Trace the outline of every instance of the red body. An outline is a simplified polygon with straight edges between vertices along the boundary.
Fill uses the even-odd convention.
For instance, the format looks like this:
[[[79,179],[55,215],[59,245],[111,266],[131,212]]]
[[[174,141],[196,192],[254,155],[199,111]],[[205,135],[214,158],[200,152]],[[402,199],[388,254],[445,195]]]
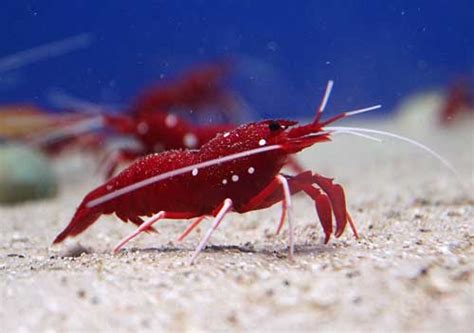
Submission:
[[[321,132],[324,123],[314,122],[310,124],[291,128],[297,123],[286,120],[257,122],[240,126],[232,131],[220,134],[197,150],[175,150],[147,156],[137,161],[128,168],[87,195],[79,207],[71,222],[55,240],[56,244],[67,237],[79,234],[92,224],[100,215],[114,213],[124,221],[129,220],[138,225],[142,223],[140,216],[149,216],[160,211],[167,211],[167,218],[188,218],[206,215],[215,215],[223,199],[230,198],[233,203],[233,210],[241,213],[270,206],[282,199],[281,191],[275,191],[264,199],[253,203],[260,193],[270,186],[285,164],[289,156],[316,143],[329,140],[329,134]],[[278,145],[279,149],[237,159],[181,174],[123,195],[93,207],[87,207],[91,201],[128,186],[163,173],[217,158],[269,145],[273,146]],[[338,223],[337,236],[342,233],[347,220],[344,195],[342,189],[332,184],[332,180],[306,172],[294,177],[289,177],[292,193],[304,190],[316,197],[318,189],[311,186],[316,183],[327,192],[332,201],[332,210],[342,214],[335,214]],[[332,229],[330,222],[331,209],[323,209],[329,201],[323,200],[318,209],[326,234],[326,241]]]

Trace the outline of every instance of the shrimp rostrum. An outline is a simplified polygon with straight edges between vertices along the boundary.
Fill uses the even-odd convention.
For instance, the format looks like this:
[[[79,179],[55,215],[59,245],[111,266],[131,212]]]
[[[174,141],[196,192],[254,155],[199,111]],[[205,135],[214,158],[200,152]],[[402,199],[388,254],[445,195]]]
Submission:
[[[124,222],[130,221],[138,226],[134,233],[124,238],[114,249],[119,250],[129,241],[142,232],[154,230],[152,225],[162,219],[194,219],[178,239],[183,239],[207,216],[214,216],[214,221],[193,254],[191,264],[205,246],[211,236],[229,212],[244,213],[269,207],[281,201],[283,206],[278,232],[287,221],[289,233],[289,258],[294,254],[294,235],[291,217],[292,194],[302,192],[313,200],[327,243],[332,235],[341,236],[348,223],[357,238],[358,233],[346,206],[345,194],[342,186],[317,173],[306,171],[290,176],[281,172],[289,157],[315,144],[329,141],[332,134],[343,132],[371,138],[366,131],[398,137],[394,134],[374,130],[327,126],[340,119],[379,108],[380,105],[349,112],[345,112],[323,121],[321,117],[333,85],[330,80],[323,99],[312,122],[302,125],[290,120],[268,120],[244,124],[230,131],[221,133],[197,150],[175,150],[149,155],[139,160],[116,176],[86,195],[69,224],[55,239],[53,243],[59,243],[68,237],[80,234],[96,221],[103,214],[115,214]],[[145,216],[149,217],[146,221],[141,218]]]

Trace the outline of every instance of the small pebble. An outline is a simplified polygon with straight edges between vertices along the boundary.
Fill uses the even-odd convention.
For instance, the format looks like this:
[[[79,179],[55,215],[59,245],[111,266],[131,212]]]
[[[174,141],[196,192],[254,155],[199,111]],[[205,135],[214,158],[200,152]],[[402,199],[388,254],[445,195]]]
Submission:
[[[61,252],[59,256],[63,258],[74,258],[79,257],[83,254],[91,254],[92,252],[90,249],[83,246],[79,244],[74,244],[76,245],[69,246]]]
[[[11,204],[24,202],[24,201],[54,197],[57,193],[58,188],[57,181],[51,166],[48,161],[41,153],[24,146],[9,144],[0,145],[0,203]]]

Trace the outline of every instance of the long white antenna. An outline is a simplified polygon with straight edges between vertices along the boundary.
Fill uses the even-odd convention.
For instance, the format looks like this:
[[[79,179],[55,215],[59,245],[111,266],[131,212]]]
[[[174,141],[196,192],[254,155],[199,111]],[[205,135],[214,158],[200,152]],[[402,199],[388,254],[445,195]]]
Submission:
[[[70,37],[57,41],[45,44],[4,57],[0,59],[0,73],[16,69],[39,61],[45,59],[56,57],[77,49],[89,47],[93,40],[93,36],[87,33],[83,33],[78,35]]]
[[[332,89],[334,85],[334,81],[333,80],[329,80],[326,87],[324,95],[320,105],[318,109],[318,114],[322,113],[324,110],[326,106],[330,96]]]
[[[364,138],[370,140],[375,141],[379,143],[381,143],[384,141],[376,137],[365,134],[347,130],[348,131],[338,130],[333,132],[331,133],[334,134],[348,134]]]
[[[373,106],[364,108],[351,111],[345,112],[344,112],[346,116],[351,116],[363,113],[372,111],[378,109],[382,107],[383,106],[379,104]]]
[[[361,132],[377,134],[386,136],[398,139],[409,143],[413,145],[418,147],[427,152],[438,160],[448,168],[454,175],[460,179],[460,176],[457,171],[447,160],[437,153],[425,145],[412,139],[396,134],[389,132],[379,130],[363,128],[356,127],[336,126],[329,126],[324,128],[327,130],[334,130],[336,131],[343,130],[354,132]]]

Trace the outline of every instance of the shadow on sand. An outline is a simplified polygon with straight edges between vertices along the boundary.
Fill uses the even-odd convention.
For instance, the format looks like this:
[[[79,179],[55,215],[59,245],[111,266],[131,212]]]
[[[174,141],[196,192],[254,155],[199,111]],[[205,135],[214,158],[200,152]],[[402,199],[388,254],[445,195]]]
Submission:
[[[277,248],[269,246],[263,247],[257,247],[251,244],[246,244],[242,245],[208,245],[202,252],[215,253],[223,253],[227,252],[240,253],[249,253],[270,256],[274,256],[279,258],[283,258],[287,257],[288,249],[287,247],[283,248]],[[134,248],[124,249],[119,252],[120,254],[137,253],[135,252],[144,253],[159,253],[182,252],[190,252],[194,251],[194,248],[186,247],[180,247],[169,245],[169,246],[141,248]],[[295,245],[295,254],[298,255],[332,253],[338,249],[325,245],[304,244],[304,245]]]

